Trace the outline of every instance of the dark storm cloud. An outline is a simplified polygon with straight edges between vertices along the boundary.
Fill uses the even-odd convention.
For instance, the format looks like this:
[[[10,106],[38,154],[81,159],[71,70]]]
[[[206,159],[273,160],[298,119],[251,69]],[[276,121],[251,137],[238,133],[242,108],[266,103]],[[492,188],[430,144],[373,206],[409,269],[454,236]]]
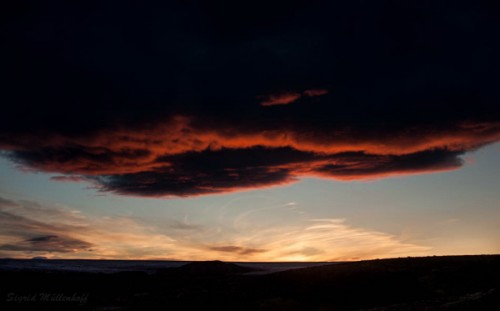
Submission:
[[[289,183],[295,180],[289,174],[288,169],[254,168],[241,168],[237,170],[212,170],[208,168],[194,172],[190,171],[170,172],[167,170],[157,170],[150,172],[104,176],[97,177],[103,191],[110,191],[121,194],[149,196],[190,196],[204,194],[211,194],[249,189],[248,190]]]
[[[461,166],[460,155],[500,139],[499,42],[496,38],[500,28],[500,6],[491,1],[456,1],[449,3],[430,1],[319,1],[197,1],[173,2],[84,1],[17,2],[2,11],[0,56],[3,110],[0,116],[0,146],[10,159],[33,169],[60,174],[55,181],[94,181],[101,190],[125,194],[151,196],[186,196],[257,188],[289,183],[308,175],[339,179],[363,179],[455,169]]]

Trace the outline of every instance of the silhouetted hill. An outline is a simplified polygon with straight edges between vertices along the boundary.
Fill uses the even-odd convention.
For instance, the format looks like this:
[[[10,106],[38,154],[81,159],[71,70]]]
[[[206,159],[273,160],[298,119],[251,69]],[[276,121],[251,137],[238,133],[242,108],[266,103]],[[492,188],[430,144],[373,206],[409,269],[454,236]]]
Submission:
[[[139,266],[137,271],[123,271],[116,273],[96,273],[83,269],[79,272],[50,269],[45,272],[39,266],[37,270],[0,270],[0,310],[143,310],[158,309],[181,310],[315,310],[375,311],[420,310],[474,311],[500,310],[500,255],[490,256],[458,256],[390,259],[340,263],[259,275],[248,273],[253,269],[234,264],[217,261],[205,262],[192,262],[176,268],[165,269],[164,273],[145,273]],[[41,300],[44,294],[84,297],[83,301],[49,302]]]
[[[444,256],[442,257],[404,258],[351,262],[280,272],[265,277],[264,290],[279,298],[280,303],[286,302],[301,307],[306,300],[308,307],[339,310],[356,310],[360,309],[381,310],[500,310],[500,256]]]

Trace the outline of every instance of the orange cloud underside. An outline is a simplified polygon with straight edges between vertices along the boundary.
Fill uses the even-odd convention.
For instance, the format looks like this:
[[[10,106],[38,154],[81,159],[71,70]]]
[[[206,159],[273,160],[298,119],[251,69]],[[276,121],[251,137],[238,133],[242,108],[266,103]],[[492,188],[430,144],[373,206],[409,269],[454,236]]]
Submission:
[[[285,92],[279,93],[263,96],[263,100],[260,104],[262,106],[285,105],[291,104],[299,99],[304,95],[310,97],[326,95],[329,91],[325,89],[309,89],[302,92],[303,93],[297,92]]]
[[[292,92],[288,93],[284,93],[265,96],[265,98],[261,103],[262,106],[285,105],[286,105],[294,102],[300,98],[301,94],[299,93]]]
[[[434,149],[459,150],[468,150],[500,139],[500,124],[489,124],[474,128],[469,125],[464,125],[452,130],[440,132],[422,129],[390,137],[359,137],[346,135],[341,132],[328,135],[316,135],[312,133],[302,133],[291,130],[271,130],[249,133],[239,133],[237,129],[224,128],[212,129],[197,129],[191,126],[189,118],[179,117],[146,130],[110,129],[85,137],[50,137],[43,140],[37,137],[17,137],[17,145],[3,145],[4,149],[17,151],[31,148],[34,144],[40,148],[63,148],[67,146],[76,146],[85,150],[86,156],[79,156],[63,158],[62,156],[49,159],[45,162],[37,163],[37,168],[48,171],[86,174],[90,175],[131,173],[152,170],[169,164],[156,162],[158,157],[206,150],[235,149],[244,149],[258,146],[269,148],[289,147],[300,151],[321,154],[334,154],[346,152],[360,152],[377,155],[405,155]],[[106,155],[105,161],[99,156]]]
[[[193,125],[192,119],[186,116],[178,116],[146,129],[134,129],[116,128],[104,130],[82,137],[57,136],[37,137],[17,137],[15,143],[2,145],[3,149],[20,152],[33,150],[33,146],[41,150],[56,150],[35,161],[29,162],[29,166],[37,170],[74,175],[98,176],[103,175],[116,175],[159,171],[166,175],[179,170],[168,160],[158,160],[170,156],[201,152],[215,152],[219,150],[245,150],[256,147],[269,149],[284,148],[317,155],[315,159],[293,164],[280,165],[276,164],[268,165],[263,163],[268,173],[281,169],[286,170],[286,176],[279,180],[249,182],[238,185],[238,175],[227,174],[235,184],[228,183],[215,186],[209,183],[200,186],[205,193],[238,191],[294,182],[302,176],[313,176],[343,180],[348,180],[382,178],[391,176],[445,171],[458,168],[462,164],[452,163],[441,165],[428,165],[424,167],[401,167],[385,162],[398,157],[436,150],[457,151],[467,151],[500,139],[500,123],[486,123],[480,124],[466,123],[460,124],[451,129],[439,131],[425,128],[409,129],[398,134],[372,135],[363,135],[340,130],[328,133],[299,132],[293,129],[271,129],[242,132],[235,128],[220,126],[216,128],[203,128]],[[326,157],[343,153],[360,153],[373,156],[368,160],[354,161],[350,159],[325,160]],[[69,156],[65,150],[67,146],[79,149],[79,153]],[[54,177],[60,181],[81,181],[79,179],[64,177]],[[199,178],[188,174],[174,175],[178,178]],[[156,180],[141,179],[145,185]],[[335,167],[347,167],[339,170]]]

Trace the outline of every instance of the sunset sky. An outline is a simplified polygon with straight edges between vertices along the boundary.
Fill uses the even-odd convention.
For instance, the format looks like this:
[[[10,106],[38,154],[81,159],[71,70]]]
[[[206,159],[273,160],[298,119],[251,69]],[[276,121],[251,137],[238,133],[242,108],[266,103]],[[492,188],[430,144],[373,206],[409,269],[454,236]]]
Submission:
[[[500,5],[493,1],[364,1],[180,1],[152,2],[150,1],[20,1],[0,9],[1,110],[0,115],[0,257],[14,257],[199,260],[260,261],[327,261],[429,255],[500,253],[500,40]]]

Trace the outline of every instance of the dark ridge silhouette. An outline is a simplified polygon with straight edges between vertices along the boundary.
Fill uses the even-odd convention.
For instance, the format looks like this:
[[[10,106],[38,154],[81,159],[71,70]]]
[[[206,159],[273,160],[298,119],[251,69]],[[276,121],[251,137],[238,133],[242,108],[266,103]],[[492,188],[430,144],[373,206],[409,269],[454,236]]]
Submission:
[[[262,282],[263,290],[273,292],[275,297],[279,297],[279,305],[283,303],[317,308],[329,310],[401,310],[500,310],[500,256],[496,255],[482,256],[449,256],[415,257],[350,262],[279,272],[266,276],[266,281]],[[274,306],[275,300],[268,301]]]
[[[242,274],[257,271],[259,270],[253,268],[245,267],[232,263],[228,263],[216,260],[214,261],[208,261],[192,262],[173,270],[177,273],[193,275],[219,275]]]
[[[40,267],[36,270],[18,269],[21,264],[29,265],[30,260],[19,262],[15,269],[0,269],[0,310],[157,310],[161,309],[176,310],[294,310],[385,311],[414,310],[481,311],[500,310],[500,255],[483,255],[479,256],[456,256],[390,259],[338,263],[266,274],[251,274],[252,269],[236,264],[217,261],[193,262],[154,273],[147,273],[135,262],[137,269],[112,273],[45,270]],[[81,297],[80,301],[52,302],[41,301],[45,294]]]

